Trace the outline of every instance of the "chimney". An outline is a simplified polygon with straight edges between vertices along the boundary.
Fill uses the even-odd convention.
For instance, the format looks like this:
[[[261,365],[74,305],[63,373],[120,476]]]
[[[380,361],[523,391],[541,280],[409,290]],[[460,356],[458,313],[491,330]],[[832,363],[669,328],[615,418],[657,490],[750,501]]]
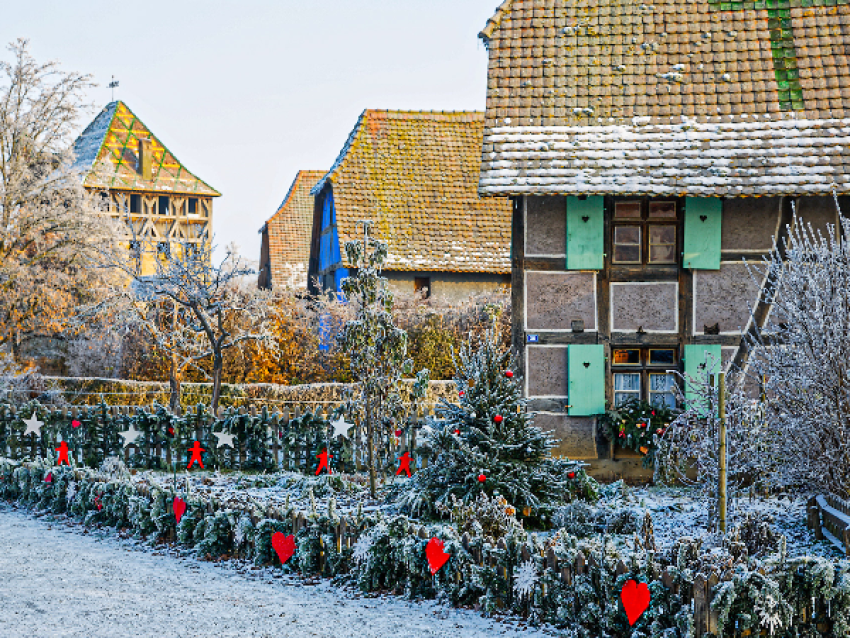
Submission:
[[[138,139],[138,170],[144,180],[152,180],[152,161],[151,140],[149,139]]]

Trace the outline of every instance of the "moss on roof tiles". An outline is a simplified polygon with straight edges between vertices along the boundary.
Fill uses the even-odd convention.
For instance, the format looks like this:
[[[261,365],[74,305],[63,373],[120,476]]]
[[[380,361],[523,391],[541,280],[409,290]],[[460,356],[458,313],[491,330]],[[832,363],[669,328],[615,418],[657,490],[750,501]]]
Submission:
[[[85,172],[84,185],[91,188],[110,189],[202,195],[215,197],[221,194],[188,170],[135,115],[122,101],[116,101],[107,105],[75,142],[76,167]],[[138,139],[151,138],[152,162],[152,179],[144,180],[137,169],[138,157]]]
[[[361,116],[333,167],[312,191],[316,195],[329,181],[332,185],[341,248],[345,242],[359,237],[355,222],[365,219],[374,219],[378,235],[388,243],[389,255],[386,268],[390,270],[415,270],[509,273],[511,203],[507,199],[495,198],[481,199],[477,192],[480,167],[484,115],[478,112],[431,112],[366,110]],[[488,223],[482,227],[467,224],[477,218],[484,218]]]
[[[843,132],[850,122],[850,58],[845,51],[850,43],[850,4],[848,0],[670,1],[640,3],[623,0],[603,0],[591,3],[575,0],[509,0],[503,3],[481,33],[490,55],[481,191],[487,194],[626,192],[640,194],[696,192],[715,195],[784,193],[845,192],[850,152],[845,143],[832,143],[828,128]],[[651,126],[665,127],[678,142],[663,148]],[[702,136],[702,153],[686,150],[688,133]],[[613,146],[612,134],[628,138],[631,149]],[[751,155],[754,143],[764,146],[765,157]],[[815,161],[799,165],[798,150]],[[789,163],[800,167],[796,174],[787,172]],[[593,140],[593,129],[599,130],[599,143]],[[608,152],[594,160],[588,154]]]

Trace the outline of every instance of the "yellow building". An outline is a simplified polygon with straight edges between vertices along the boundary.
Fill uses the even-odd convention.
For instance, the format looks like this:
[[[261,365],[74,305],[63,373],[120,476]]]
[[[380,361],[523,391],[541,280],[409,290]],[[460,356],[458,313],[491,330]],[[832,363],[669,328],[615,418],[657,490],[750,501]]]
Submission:
[[[122,101],[109,103],[76,140],[74,147],[76,158],[75,167],[83,172],[84,185],[88,191],[102,198],[105,209],[115,216],[127,219],[135,233],[128,227],[126,235],[128,259],[136,259],[140,253],[140,276],[154,274],[156,253],[171,251],[181,244],[198,245],[209,242],[212,234],[212,200],[221,194],[189,171]],[[132,241],[133,233],[138,241],[135,246]]]

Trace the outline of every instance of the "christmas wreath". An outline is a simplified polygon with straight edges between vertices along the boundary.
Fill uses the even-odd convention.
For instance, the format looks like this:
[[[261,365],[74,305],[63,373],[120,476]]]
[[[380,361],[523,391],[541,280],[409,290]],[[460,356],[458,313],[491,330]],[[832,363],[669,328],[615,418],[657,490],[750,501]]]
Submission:
[[[607,426],[609,434],[609,439],[624,447],[640,452],[644,456],[642,464],[646,467],[653,466],[657,439],[663,435],[669,425],[681,411],[665,406],[653,405],[641,400],[631,399],[608,411],[601,417],[603,427]]]

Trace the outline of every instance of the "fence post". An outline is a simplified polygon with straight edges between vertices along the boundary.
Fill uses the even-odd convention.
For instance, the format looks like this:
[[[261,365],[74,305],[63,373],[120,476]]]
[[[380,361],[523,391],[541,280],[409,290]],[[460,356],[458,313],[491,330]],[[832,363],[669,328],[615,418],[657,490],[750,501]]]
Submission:
[[[709,603],[706,591],[706,580],[702,574],[698,574],[694,579],[693,590],[694,618],[694,636],[701,636],[708,631],[708,623]]]
[[[721,371],[718,375],[718,404],[719,418],[719,483],[718,487],[719,511],[719,532],[725,534],[726,532],[727,504],[727,443],[725,393],[726,389],[725,378],[725,373]]]

